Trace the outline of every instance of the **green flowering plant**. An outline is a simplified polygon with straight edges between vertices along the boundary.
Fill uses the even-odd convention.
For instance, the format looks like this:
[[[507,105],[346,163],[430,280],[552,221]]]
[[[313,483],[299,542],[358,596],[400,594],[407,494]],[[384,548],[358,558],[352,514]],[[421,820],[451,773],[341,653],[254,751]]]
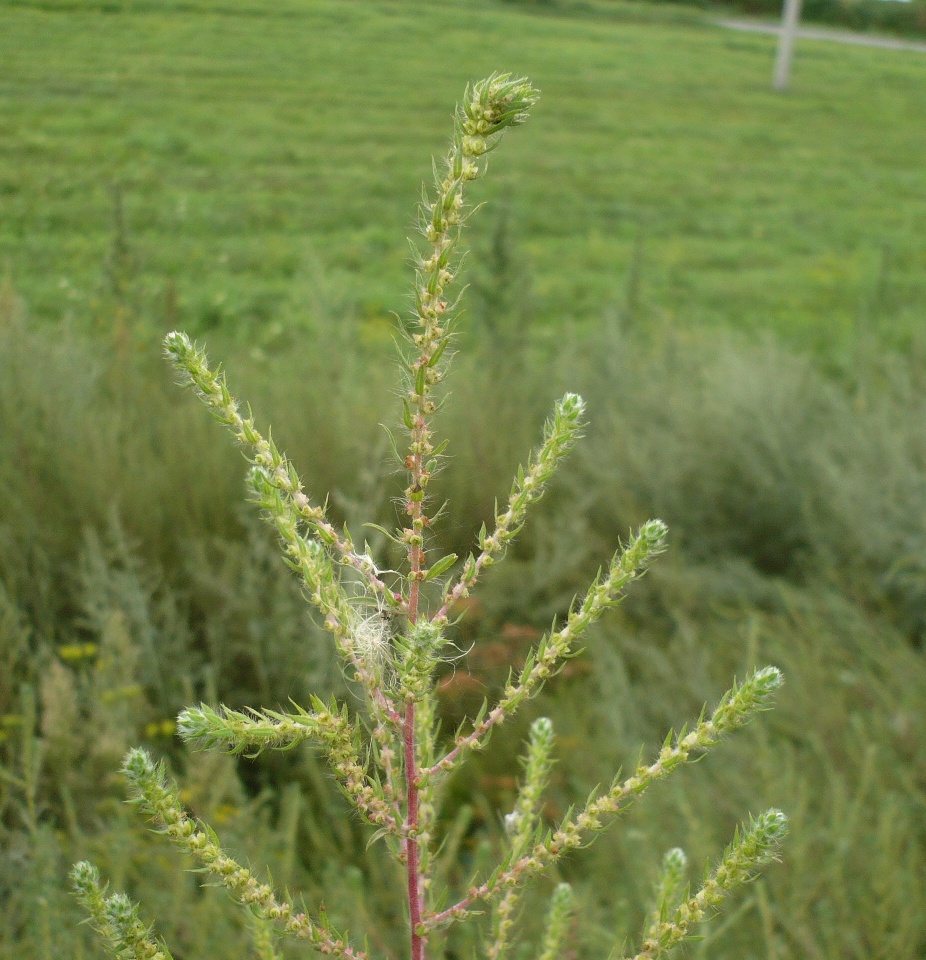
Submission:
[[[425,960],[437,932],[488,910],[484,955],[491,960],[511,957],[525,883],[606,830],[656,782],[710,750],[766,707],[782,679],[777,668],[762,668],[731,688],[713,711],[667,738],[657,756],[627,777],[616,776],[549,828],[543,818],[543,796],[550,777],[555,739],[551,719],[538,718],[531,727],[520,786],[513,809],[504,817],[505,841],[500,861],[489,874],[473,876],[461,896],[439,886],[438,787],[471,753],[485,748],[493,731],[539,692],[577,650],[583,636],[665,548],[666,525],[649,520],[620,548],[561,622],[554,622],[505,685],[499,697],[448,738],[440,729],[435,690],[440,668],[451,656],[455,606],[470,595],[485,570],[502,559],[555,472],[582,434],[586,407],[579,396],[567,393],[555,406],[538,447],[519,471],[491,529],[482,528],[468,557],[432,556],[428,535],[442,512],[434,509],[428,489],[445,447],[432,430],[455,328],[456,304],[450,295],[459,270],[458,242],[467,214],[465,191],[486,170],[486,158],[509,128],[523,124],[538,95],[528,81],[498,74],[470,87],[457,111],[450,149],[419,209],[413,318],[401,324],[405,452],[397,455],[406,473],[401,521],[395,530],[378,529],[402,549],[404,569],[386,572],[305,493],[296,469],[230,393],[223,373],[211,367],[203,350],[178,331],[166,336],[166,354],[177,373],[235,438],[249,463],[248,493],[278,534],[285,561],[296,573],[362,696],[361,705],[318,699],[286,711],[263,709],[233,710],[203,704],[180,713],[177,731],[191,747],[249,754],[311,742],[321,750],[354,810],[372,829],[371,841],[385,842],[405,880],[409,960]],[[277,936],[299,939],[319,952],[350,960],[373,958],[369,948],[332,926],[323,910],[313,916],[226,852],[213,829],[188,815],[162,763],[136,748],[122,765],[132,800],[167,839],[192,858],[211,882],[222,886],[251,916],[258,956],[273,958]],[[676,848],[667,857],[637,958],[656,958],[691,936],[696,926],[775,855],[788,827],[783,813],[771,810],[747,822],[694,892],[685,883],[685,855]],[[171,955],[140,918],[138,908],[121,893],[111,894],[91,864],[79,863],[72,871],[74,890],[104,942],[121,959],[165,960]],[[575,906],[570,885],[561,883],[552,894],[544,936],[536,949],[542,960],[560,957]]]

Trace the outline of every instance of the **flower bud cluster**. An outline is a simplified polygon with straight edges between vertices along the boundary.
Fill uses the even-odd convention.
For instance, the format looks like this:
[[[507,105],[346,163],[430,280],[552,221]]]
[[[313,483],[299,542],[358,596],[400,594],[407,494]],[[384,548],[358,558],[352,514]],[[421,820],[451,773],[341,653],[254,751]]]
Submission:
[[[776,859],[778,850],[788,831],[787,817],[780,811],[773,809],[753,819],[743,828],[738,830],[716,868],[708,875],[699,891],[692,897],[679,904],[671,916],[659,920],[650,927],[635,960],[652,960],[665,954],[679,943],[692,935],[692,928],[716,910],[733,890],[751,880],[760,867]]]
[[[234,754],[246,753],[254,757],[267,748],[288,749],[305,740],[312,739],[321,744],[346,794],[367,821],[395,832],[397,828],[396,820],[379,787],[370,780],[359,756],[359,734],[344,709],[327,705],[314,697],[315,712],[310,714],[297,708],[297,713],[291,714],[268,710],[242,712],[223,707],[218,711],[204,705],[182,711],[177,720],[178,733],[186,742],[199,749],[218,748]]]
[[[432,689],[434,671],[440,660],[440,654],[446,642],[439,625],[427,619],[422,619],[414,624],[410,624],[407,630],[396,639],[396,649],[398,693],[407,702],[420,702],[426,698]]]
[[[601,797],[589,801],[584,809],[571,824],[567,824],[554,834],[553,842],[565,849],[578,845],[584,832],[602,829],[601,817],[621,813],[655,782],[664,778],[682,765],[690,762],[695,751],[705,751],[718,744],[725,735],[746,724],[759,712],[768,708],[771,697],[781,684],[781,674],[776,668],[768,667],[755,672],[741,685],[735,684],[725,695],[709,719],[702,719],[690,733],[684,729],[676,736],[669,734],[655,762],[638,768],[634,775],[623,781],[616,777],[610,789]]]
[[[278,450],[271,437],[266,439],[257,431],[252,417],[241,416],[238,402],[229,392],[224,374],[210,368],[206,354],[184,334],[174,331],[165,338],[165,351],[182,384],[191,386],[219,422],[227,426],[244,451],[251,466],[248,477],[251,499],[261,507],[268,522],[276,529],[284,548],[284,559],[305,581],[309,598],[322,615],[323,624],[333,635],[341,652],[352,664],[358,678],[366,689],[371,710],[380,720],[387,709],[377,693],[376,680],[353,648],[349,625],[352,619],[351,604],[333,567],[332,558],[360,574],[360,581],[371,598],[392,604],[395,598],[366,554],[357,552],[347,530],[340,533],[327,521],[324,509],[309,503],[294,465]],[[309,537],[302,531],[306,526],[312,532]]]
[[[565,940],[575,907],[574,897],[571,886],[567,883],[559,883],[551,897],[549,914],[539,960],[557,960],[562,955],[561,950]]]
[[[434,619],[440,621],[445,620],[453,603],[468,596],[483,570],[503,559],[507,547],[523,527],[529,508],[542,497],[547,484],[580,437],[584,426],[585,403],[579,395],[570,393],[565,395],[555,406],[553,416],[545,423],[542,445],[531,455],[526,469],[520,466],[508,500],[507,509],[496,517],[494,532],[489,536],[484,526],[479,535],[480,554],[476,557],[469,555],[458,580],[445,588],[441,607]]]
[[[276,932],[272,923],[251,913],[249,917],[252,939],[257,960],[282,960],[276,944]]]
[[[684,852],[679,846],[668,850],[663,859],[662,869],[655,893],[655,905],[653,913],[653,923],[662,922],[667,918],[670,912],[676,908],[685,888],[685,878],[688,861]]]
[[[151,937],[151,929],[142,922],[138,915],[138,907],[123,894],[119,893],[106,897],[106,886],[101,881],[98,869],[88,862],[83,861],[74,865],[71,872],[72,885],[79,901],[87,911],[93,926],[117,956],[126,960],[172,960],[171,954],[163,943]]]
[[[435,797],[434,783],[425,776],[421,776],[422,758],[427,766],[427,759],[434,756],[437,748],[436,742],[438,730],[437,703],[435,697],[427,696],[414,704],[415,740],[416,757],[418,814],[415,835],[418,848],[420,879],[422,902],[428,902],[434,877],[432,867],[436,852],[433,843],[434,831],[438,813],[438,804]]]
[[[514,810],[504,818],[509,840],[508,860],[518,860],[526,852],[540,828],[543,794],[548,784],[553,763],[552,750],[554,743],[553,725],[549,718],[539,717],[531,726],[527,755],[524,759],[524,775]],[[488,960],[504,960],[508,955],[511,934],[514,926],[514,914],[521,897],[521,887],[513,882],[493,911],[492,934],[488,952]],[[558,891],[552,904],[551,923],[558,903],[566,896]],[[548,928],[548,936],[559,937],[559,920],[563,918],[557,915],[556,929]],[[567,898],[571,905],[571,890]]]
[[[298,516],[290,509],[286,499],[265,469],[255,465],[249,472],[247,480],[251,500],[263,509],[267,519],[277,531],[283,546],[285,562],[302,577],[308,590],[309,599],[322,615],[327,629],[333,634],[341,647],[349,646],[350,637],[347,626],[351,616],[350,603],[336,576],[330,557],[322,542],[301,533]]]
[[[512,833],[512,847],[519,852],[525,849],[534,834],[539,823],[543,800],[543,794],[548,784],[553,764],[552,751],[555,741],[552,721],[546,717],[539,717],[531,724],[527,754],[524,760],[525,772],[514,810],[516,824]]]
[[[223,851],[210,828],[202,828],[187,816],[181,805],[176,786],[168,781],[162,762],[156,764],[145,751],[136,749],[130,752],[122,767],[130,788],[130,797],[154,823],[159,831],[168,836],[176,845],[190,854],[240,903],[248,907],[260,918],[275,922],[283,931],[309,942],[322,953],[351,960],[367,960],[366,954],[349,946],[344,939],[320,922],[309,919],[304,913],[297,913],[290,904],[277,898],[268,884],[261,883],[248,868],[241,865]]]
[[[525,697],[533,695],[542,684],[559,669],[563,660],[572,654],[577,642],[592,624],[598,621],[607,609],[619,603],[628,584],[642,576],[654,558],[664,550],[667,529],[663,521],[653,520],[644,524],[623,550],[616,553],[606,574],[596,578],[579,607],[571,611],[564,626],[543,638],[535,655],[527,658],[518,683],[505,691],[505,698],[513,707]]]
[[[620,601],[623,589],[633,580],[641,576],[655,557],[664,550],[667,528],[661,520],[646,522],[626,547],[615,555],[607,573],[596,578],[579,608],[572,610],[565,625],[559,629],[553,628],[542,637],[537,647],[528,654],[518,678],[507,685],[499,702],[483,717],[476,722],[471,732],[458,737],[453,749],[432,768],[432,773],[450,770],[464,751],[483,748],[494,725],[500,724],[526,700],[536,695],[550,677],[554,676],[574,651],[575,646],[587,629],[602,616],[607,609]]]
[[[420,579],[425,567],[424,536],[430,521],[425,508],[427,489],[436,462],[426,459],[436,455],[429,420],[437,405],[432,395],[444,376],[443,360],[451,336],[453,305],[448,298],[448,289],[456,277],[454,253],[464,218],[464,186],[481,174],[480,158],[493,148],[506,127],[522,123],[539,94],[525,79],[514,79],[509,75],[494,75],[468,89],[461,106],[457,109],[451,148],[445,160],[443,174],[436,173],[433,198],[424,197],[419,212],[419,231],[428,245],[428,251],[417,258],[415,285],[415,316],[412,330],[407,335],[413,349],[406,361],[405,423],[409,431],[409,454],[405,461],[410,479],[405,494],[406,511],[410,519],[400,538],[408,545],[411,586],[408,609],[411,619],[416,620]]]
[[[206,354],[183,333],[175,331],[164,337],[165,353],[176,371],[180,382],[191,387],[218,421],[226,426],[244,450],[246,459],[252,464],[250,484],[258,501],[264,506],[272,523],[279,524],[283,516],[289,514],[294,528],[299,521],[307,524],[326,548],[330,549],[340,562],[359,572],[372,593],[385,596],[387,589],[366,556],[357,552],[347,531],[340,533],[327,521],[324,508],[311,504],[305,493],[297,472],[291,462],[279,451],[271,438],[264,438],[255,427],[253,417],[241,415],[238,401],[229,393],[224,372],[211,370]],[[280,530],[280,536],[285,538],[290,533]]]
[[[704,751],[718,744],[726,734],[746,724],[759,712],[768,708],[771,697],[783,681],[777,668],[768,667],[755,672],[740,685],[736,684],[727,692],[709,719],[702,719],[690,733],[684,729],[676,736],[670,733],[656,760],[648,766],[641,765],[632,777],[622,781],[619,774],[604,795],[590,797],[580,812],[565,819],[556,830],[536,842],[530,852],[518,857],[510,855],[488,881],[470,889],[466,902],[494,899],[513,884],[520,884],[553,864],[568,852],[585,845],[590,841],[589,834],[596,834],[606,827],[605,819],[621,814],[655,782],[664,778],[685,763],[690,762],[695,751]],[[444,922],[445,916],[434,917],[434,922]]]

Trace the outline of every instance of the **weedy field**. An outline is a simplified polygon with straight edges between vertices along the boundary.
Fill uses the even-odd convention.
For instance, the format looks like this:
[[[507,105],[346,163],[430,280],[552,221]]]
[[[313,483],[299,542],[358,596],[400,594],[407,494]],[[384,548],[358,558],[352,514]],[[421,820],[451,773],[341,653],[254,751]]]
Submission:
[[[628,766],[757,663],[776,663],[787,677],[774,712],[660,792],[609,839],[563,864],[584,918],[575,956],[602,959],[634,934],[663,852],[676,844],[687,849],[693,880],[745,810],[776,804],[792,818],[785,855],[688,953],[701,958],[920,958],[926,950],[926,346],[926,169],[923,165],[926,57],[809,43],[800,46],[792,94],[770,93],[771,40],[722,33],[693,9],[623,4],[283,2],[269,8],[251,2],[8,2],[0,12],[0,490],[0,958],[98,957],[66,887],[69,864],[88,856],[139,899],[183,960],[241,957],[242,928],[218,890],[202,890],[125,807],[117,769],[126,748],[141,743],[171,759],[190,809],[217,825],[230,847],[327,910],[333,924],[365,932],[376,952],[395,953],[396,882],[311,751],[191,762],[173,735],[176,711],[200,700],[271,707],[316,692],[349,695],[329,649],[271,540],[243,503],[242,464],[208,416],[179,394],[158,356],[160,335],[178,325],[203,339],[303,474],[310,492],[361,537],[363,519],[392,526],[399,487],[381,425],[398,422],[389,314],[409,306],[408,225],[464,82],[500,67],[531,75],[544,94],[530,127],[500,153],[474,199],[489,201],[464,238],[470,287],[447,404],[438,421],[451,455],[434,488],[450,505],[438,549],[465,555],[558,394],[577,389],[589,402],[589,434],[472,610],[440,692],[447,728],[499,688],[552,617],[560,617],[633,524],[658,515],[670,526],[670,549],[537,703],[562,737],[547,817],[554,819],[620,764]],[[464,875],[500,845],[524,720],[479,757],[473,781],[454,782],[444,829]],[[371,531],[371,549],[384,567],[395,559]],[[472,955],[464,938],[447,958]]]

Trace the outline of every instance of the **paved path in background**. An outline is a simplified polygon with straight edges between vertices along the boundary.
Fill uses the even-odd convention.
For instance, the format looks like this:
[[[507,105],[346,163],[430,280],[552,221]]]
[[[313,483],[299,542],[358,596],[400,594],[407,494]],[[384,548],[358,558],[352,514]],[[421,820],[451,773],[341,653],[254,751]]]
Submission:
[[[880,36],[822,28],[801,26],[798,31],[798,37],[817,40],[827,40],[844,43],[898,50],[907,50],[926,53],[926,43],[915,42]],[[776,35],[780,33],[780,26],[753,21],[733,19],[717,19],[715,23],[726,28],[741,31]]]

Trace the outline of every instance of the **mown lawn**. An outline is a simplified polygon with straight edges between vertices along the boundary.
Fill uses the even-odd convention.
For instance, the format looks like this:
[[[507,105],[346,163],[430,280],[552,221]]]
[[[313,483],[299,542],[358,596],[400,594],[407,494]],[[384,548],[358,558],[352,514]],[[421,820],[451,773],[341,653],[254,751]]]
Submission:
[[[156,326],[178,321],[195,332],[217,326],[272,334],[316,308],[318,298],[373,325],[406,302],[408,232],[414,198],[446,134],[448,114],[467,80],[501,69],[529,74],[545,93],[529,132],[513,142],[478,196],[496,202],[477,219],[471,238],[479,265],[500,208],[510,206],[510,233],[537,316],[549,324],[588,322],[622,298],[636,258],[646,316],[670,325],[730,324],[750,330],[776,330],[797,343],[839,354],[856,348],[857,326],[874,324],[887,339],[905,344],[921,323],[926,295],[926,55],[811,42],[801,42],[792,92],[784,97],[769,91],[773,39],[725,32],[686,9],[602,3],[580,15],[508,4],[283,0],[270,6],[239,0],[85,3],[16,1],[0,10],[0,263],[38,321],[70,316],[81,326],[99,317],[113,274],[115,183],[121,190],[127,251],[116,270],[139,315]]]

